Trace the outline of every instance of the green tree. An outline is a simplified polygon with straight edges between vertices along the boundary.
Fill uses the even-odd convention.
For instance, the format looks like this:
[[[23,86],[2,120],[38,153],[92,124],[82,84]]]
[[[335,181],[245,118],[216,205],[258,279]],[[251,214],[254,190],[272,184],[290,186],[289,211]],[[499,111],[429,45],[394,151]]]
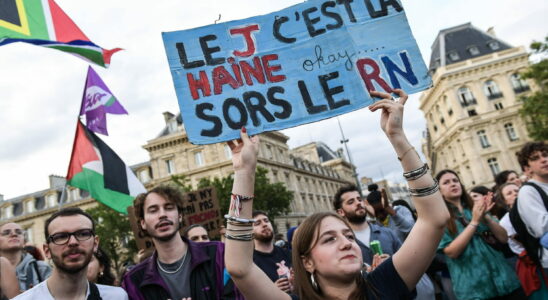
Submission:
[[[185,175],[180,174],[182,175],[172,175],[171,178],[171,182],[177,187],[184,193],[189,192],[193,190],[192,186],[190,183],[190,179]]]
[[[255,186],[255,192],[253,205],[254,209],[266,211],[271,219],[273,219],[278,216],[286,214],[289,212],[290,203],[293,198],[293,192],[288,190],[282,182],[271,183],[267,175],[268,170],[259,166],[256,171]],[[208,178],[203,178],[199,183],[198,188],[203,188],[209,186],[214,186],[216,189],[222,214],[227,212],[230,204],[230,199],[233,183],[232,175],[227,177],[219,178],[216,177],[212,180]]]
[[[540,90],[528,96],[520,98],[523,104],[520,110],[521,115],[526,121],[527,128],[531,137],[535,140],[543,141],[548,139],[548,91],[547,87],[548,79],[548,60],[546,56],[548,53],[548,37],[545,37],[544,42],[540,42],[534,41],[530,46],[532,53],[541,56],[540,61],[530,66],[526,71],[521,74],[521,78],[533,79],[540,88]]]
[[[138,250],[130,225],[128,217],[100,203],[97,206],[86,210],[96,221],[96,234],[99,238],[99,245],[109,256],[114,270],[119,277],[121,269],[124,262],[132,259]]]

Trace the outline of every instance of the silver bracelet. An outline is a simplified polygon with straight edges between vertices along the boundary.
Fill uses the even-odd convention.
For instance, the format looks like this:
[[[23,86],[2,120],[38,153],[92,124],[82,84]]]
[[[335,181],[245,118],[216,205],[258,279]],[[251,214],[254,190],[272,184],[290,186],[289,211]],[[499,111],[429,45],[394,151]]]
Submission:
[[[226,238],[230,240],[243,241],[252,241],[254,237],[254,235],[253,233],[245,234],[232,235],[227,232],[225,235]]]
[[[227,214],[223,217],[229,221],[236,223],[243,224],[252,224],[256,222],[256,219],[248,219],[231,216],[228,214]]]
[[[424,175],[426,174],[429,169],[428,164],[425,163],[424,165],[419,168],[412,170],[408,172],[404,172],[403,174],[404,178],[408,181],[412,181],[418,179]]]
[[[411,194],[411,196],[418,197],[423,197],[428,196],[433,194],[439,190],[439,186],[437,181],[434,178],[434,184],[431,186],[423,188],[414,189],[410,188],[409,190]]]

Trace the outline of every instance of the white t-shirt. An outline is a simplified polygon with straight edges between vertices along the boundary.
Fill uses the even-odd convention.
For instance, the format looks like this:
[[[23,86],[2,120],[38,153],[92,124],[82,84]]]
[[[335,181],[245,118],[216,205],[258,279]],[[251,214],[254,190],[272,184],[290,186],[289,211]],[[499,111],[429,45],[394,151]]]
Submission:
[[[12,299],[13,300],[34,300],[38,299],[43,300],[55,300],[51,294],[47,286],[47,279],[39,284]],[[128,296],[126,292],[122,288],[104,285],[97,284],[100,295],[103,300],[128,300]],[[90,291],[88,283],[86,298],[89,296]]]
[[[499,223],[507,232],[508,239],[508,243],[510,248],[515,254],[519,255],[524,249],[523,245],[511,237],[516,234],[516,232],[511,222],[509,217],[509,213],[506,213],[500,221]]]
[[[367,226],[367,228],[361,231],[354,231],[356,238],[361,242],[367,247],[369,248],[370,240],[371,230],[370,226]]]
[[[517,205],[520,216],[526,226],[529,233],[538,239],[548,232],[548,212],[545,207],[542,198],[534,187],[525,185],[519,189]],[[548,268],[548,249],[541,247],[541,251],[543,251],[541,263],[544,268]],[[548,194],[548,183],[544,183],[534,180],[529,180],[539,186]]]

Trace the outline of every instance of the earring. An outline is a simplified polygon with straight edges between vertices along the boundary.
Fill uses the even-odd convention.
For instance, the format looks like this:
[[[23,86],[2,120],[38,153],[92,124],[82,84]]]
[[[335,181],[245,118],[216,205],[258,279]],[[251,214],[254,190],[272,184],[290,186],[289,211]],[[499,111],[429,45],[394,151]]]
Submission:
[[[98,275],[100,275],[97,277],[103,277],[104,275],[105,274],[101,271]]]
[[[319,289],[318,285],[315,280],[314,274],[312,272],[310,276],[311,283],[315,291],[319,291]]]

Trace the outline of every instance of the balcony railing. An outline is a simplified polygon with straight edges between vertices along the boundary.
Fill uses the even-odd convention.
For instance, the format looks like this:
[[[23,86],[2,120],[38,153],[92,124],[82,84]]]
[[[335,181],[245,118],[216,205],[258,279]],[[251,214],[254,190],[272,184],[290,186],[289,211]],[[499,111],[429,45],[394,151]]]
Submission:
[[[461,104],[463,107],[467,107],[468,106],[477,104],[477,102],[475,98],[470,98],[472,99],[461,100]]]
[[[514,92],[517,94],[525,92],[530,90],[530,87],[528,86],[522,86],[518,87],[514,87]]]
[[[494,93],[487,96],[489,100],[492,100],[497,99],[503,97],[503,94],[499,92],[500,93]]]

